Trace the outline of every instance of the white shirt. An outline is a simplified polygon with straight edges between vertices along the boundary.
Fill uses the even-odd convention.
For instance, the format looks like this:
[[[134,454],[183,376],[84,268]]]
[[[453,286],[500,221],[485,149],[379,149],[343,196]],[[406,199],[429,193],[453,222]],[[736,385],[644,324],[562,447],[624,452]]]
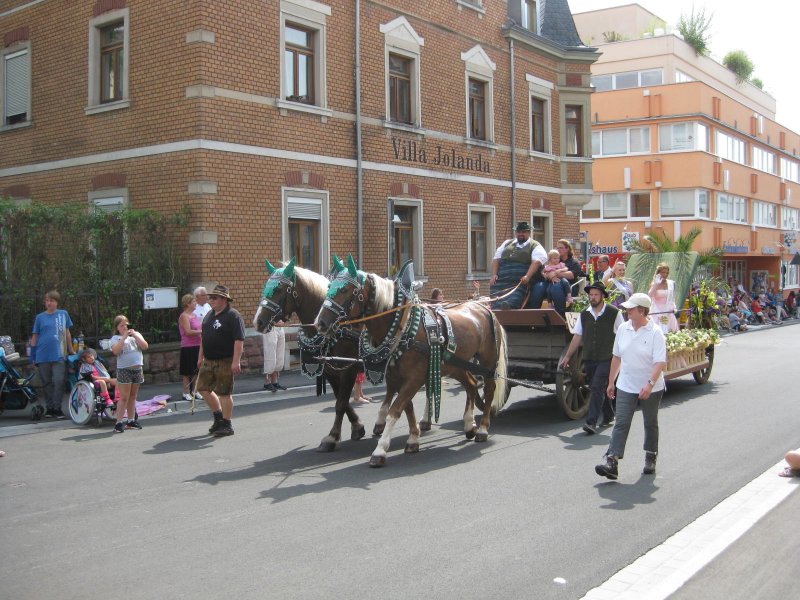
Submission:
[[[584,310],[587,311],[593,316],[596,321],[602,316],[607,306],[605,302],[603,302],[600,309],[599,313],[595,313],[591,305]],[[625,322],[622,316],[622,311],[618,311],[615,320],[613,328],[615,335],[620,325]],[[580,318],[578,318],[574,327],[574,335],[582,336],[583,332],[582,327],[582,322]]]
[[[651,375],[655,363],[666,362],[666,345],[664,335],[659,327],[655,326],[652,320],[648,319],[647,323],[635,331],[631,321],[624,322],[618,329],[613,348],[613,355],[621,358],[621,367],[616,384],[617,388],[625,392],[636,394],[645,386]],[[663,374],[661,374],[653,387],[651,391],[659,391],[665,388]]]
[[[197,316],[202,322],[207,313],[212,309],[209,303],[207,303],[202,305],[198,303],[194,309],[193,314]]]
[[[541,244],[536,244],[531,253],[531,261],[539,261],[542,265],[547,262],[548,257],[546,252]],[[503,250],[506,246],[507,242],[503,242],[498,248],[494,256],[494,259],[501,259]],[[525,240],[527,241],[521,244],[515,241],[515,248],[521,248],[531,240]]]

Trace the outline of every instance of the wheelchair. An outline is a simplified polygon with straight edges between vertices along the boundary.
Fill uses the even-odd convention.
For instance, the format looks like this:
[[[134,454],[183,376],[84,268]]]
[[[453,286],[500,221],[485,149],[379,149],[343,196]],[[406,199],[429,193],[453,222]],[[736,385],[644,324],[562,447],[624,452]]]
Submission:
[[[116,403],[110,406],[106,405],[105,399],[101,396],[100,389],[95,384],[91,374],[80,374],[79,369],[79,355],[69,355],[68,360],[70,367],[70,374],[69,378],[71,385],[68,404],[69,417],[77,425],[85,425],[95,420],[98,425],[102,424],[104,420],[115,421]],[[96,360],[100,360],[98,356]]]

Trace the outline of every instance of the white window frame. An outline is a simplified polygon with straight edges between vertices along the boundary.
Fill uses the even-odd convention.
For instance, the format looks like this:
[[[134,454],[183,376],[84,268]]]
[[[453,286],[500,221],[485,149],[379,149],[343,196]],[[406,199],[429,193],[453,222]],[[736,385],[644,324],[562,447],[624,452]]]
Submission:
[[[552,129],[552,98],[554,87],[553,83],[530,74],[526,74],[526,79],[528,83],[529,100],[528,105],[529,145],[529,154],[532,156],[544,156],[549,158],[553,157]],[[543,102],[544,140],[544,151],[542,152],[533,149],[532,103],[530,99],[535,98]]]
[[[785,273],[783,290],[791,288],[800,288],[800,265],[792,265],[787,261],[782,261],[786,270]]]
[[[31,112],[31,89],[32,81],[31,58],[30,41],[25,41],[13,44],[7,48],[0,49],[0,131],[8,129],[23,127],[30,125],[32,119]],[[8,61],[23,56],[27,56],[27,80],[23,84],[26,95],[26,120],[11,124],[6,124],[7,114],[7,92],[8,88],[7,77],[7,69]]]
[[[541,29],[541,0],[536,0],[535,3],[536,12],[534,25],[536,26],[532,31],[528,26],[530,18],[528,14],[528,4],[526,0],[518,0],[520,3],[520,14],[522,22],[521,27],[538,35]]]
[[[84,111],[87,115],[122,109],[130,107],[130,88],[129,84],[130,62],[130,20],[128,7],[105,12],[89,21],[88,64],[88,104]],[[101,43],[101,28],[119,21],[123,22],[124,32],[123,53],[122,90],[122,99],[115,102],[101,103],[100,59]]]
[[[743,224],[748,224],[748,214],[747,199],[727,193],[717,193],[716,202],[716,220],[724,222]],[[725,219],[720,216],[720,208],[723,202],[731,201],[733,210],[732,212],[742,214],[744,218]]]
[[[800,209],[786,206],[781,206],[781,229],[789,231],[800,231]]]
[[[398,198],[388,197],[389,204],[395,207],[400,206],[411,207],[415,209],[413,212],[413,258],[415,270],[415,275],[420,278],[424,277],[424,238],[423,225],[424,221],[423,214],[423,201],[420,199]],[[394,236],[390,235],[387,240],[387,272],[390,272],[392,264],[394,249],[391,245]],[[389,227],[394,227],[392,220],[394,215],[389,215]],[[398,268],[402,265],[395,265]]]
[[[330,6],[311,0],[280,0],[279,43],[280,85],[280,96],[276,103],[277,107],[283,110],[292,110],[311,113],[326,117],[332,116],[333,112],[328,108],[327,95],[327,19],[331,14]],[[314,33],[314,104],[308,104],[287,100],[287,76],[284,59],[286,46],[285,37],[285,30],[287,23],[296,25]]]
[[[594,157],[647,154],[651,154],[650,129],[649,125],[644,127],[622,128],[598,129],[592,131],[592,156]],[[625,151],[620,153],[613,152],[605,153],[603,150],[603,138],[607,132],[620,132],[625,131],[626,145]],[[647,131],[647,146],[645,150],[635,152],[631,151],[631,137],[634,132]],[[599,139],[599,154],[594,152],[596,139]]]
[[[661,68],[654,69],[645,69],[637,71],[629,71],[617,73],[605,74],[599,74],[591,77],[593,87],[597,88],[597,82],[598,78],[610,78],[611,86],[602,90],[598,89],[597,91],[611,91],[621,89],[632,89],[644,87],[649,87],[657,85],[662,85],[664,81],[664,72]],[[618,77],[628,76],[636,74],[636,85],[633,86],[619,87],[617,81]],[[648,73],[656,73],[660,73],[661,79],[660,83],[647,84],[643,84],[642,79],[643,74]]]
[[[289,229],[289,204],[314,204],[320,207],[319,245],[320,259],[320,266],[323,271],[330,262],[330,233],[329,192],[304,188],[288,187],[281,187],[281,219],[282,259],[285,263],[291,259],[291,253]]]
[[[494,138],[493,78],[497,66],[479,44],[468,51],[460,54],[465,64],[465,138],[467,143],[480,145],[485,143],[493,144]],[[469,84],[470,78],[484,83],[484,104],[486,139],[482,140],[470,137],[470,133]]]
[[[591,113],[590,98],[589,94],[570,94],[563,92],[559,94],[560,147],[560,157],[563,162],[591,160],[591,126],[590,117]],[[567,146],[567,137],[566,110],[567,106],[579,106],[581,109],[581,134],[582,154],[575,156],[566,154]]]
[[[467,256],[467,276],[482,276],[491,274],[491,266],[496,247],[495,230],[495,207],[492,205],[472,203],[468,205],[467,218],[468,243]],[[471,219],[473,213],[482,213],[487,215],[486,224],[486,259],[487,271],[472,271],[471,258],[472,254]]]
[[[684,83],[693,82],[697,80],[690,75],[676,68],[675,75],[675,83]]]
[[[539,242],[546,251],[555,247],[553,236],[553,213],[550,211],[532,209],[530,213],[530,219],[529,223],[534,223],[534,217],[541,217],[546,219],[545,234],[545,239],[536,239],[535,241]]]
[[[753,200],[752,203],[753,213],[753,217],[752,221],[754,225],[771,228],[777,228],[778,222],[778,205],[773,203],[765,202],[757,200]],[[771,211],[772,219],[769,218]]]
[[[708,151],[709,133],[709,128],[705,125],[701,123],[692,121],[677,122],[660,124],[658,130],[658,153],[702,151]],[[692,146],[687,148],[682,147],[674,148],[675,143],[671,143],[669,148],[663,149],[663,143],[665,140],[665,136],[664,132],[669,129],[669,137],[670,141],[674,140],[672,133],[673,128],[677,126],[685,126],[691,125]],[[701,146],[701,139],[705,139],[705,144]]]
[[[408,130],[415,130],[422,127],[420,72],[421,58],[421,50],[424,45],[424,39],[418,35],[405,17],[401,16],[379,27],[380,31],[384,36],[384,72],[385,94],[385,112],[384,127]],[[407,124],[390,121],[390,85],[389,54],[396,54],[411,60],[410,86],[412,124]]]
[[[751,166],[754,168],[766,173],[772,174],[776,174],[776,165],[775,154],[757,146],[753,145],[751,155]]]
[[[663,189],[659,191],[659,218],[663,220],[686,220],[709,219],[710,203],[710,191],[700,188],[677,188],[675,189]],[[678,215],[664,214],[664,206],[669,197],[669,194],[675,192],[692,192],[694,197],[694,212],[690,215]],[[706,215],[701,215],[701,203],[704,199]]]
[[[648,190],[626,190],[594,194],[589,203],[582,209],[580,221],[585,222],[618,221],[622,220],[634,222],[653,220],[653,199],[652,192]],[[631,217],[631,199],[632,194],[648,194],[650,197],[650,215],[643,217]],[[606,216],[606,204],[612,197],[621,196],[620,200],[625,203],[625,215]],[[584,217],[583,212],[588,207],[594,210],[599,210],[600,217]]]
[[[747,165],[747,145],[745,141],[735,136],[730,135],[723,131],[717,129],[715,133],[715,154],[721,158],[738,164]]]
[[[784,179],[798,183],[800,183],[800,164],[796,161],[781,156],[780,161],[780,176]]]

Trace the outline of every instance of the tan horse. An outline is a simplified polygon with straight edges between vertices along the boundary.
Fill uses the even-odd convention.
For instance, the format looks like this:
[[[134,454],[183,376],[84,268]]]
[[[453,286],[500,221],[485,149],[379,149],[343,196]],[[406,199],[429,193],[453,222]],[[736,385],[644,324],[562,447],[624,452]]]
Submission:
[[[412,398],[426,382],[430,349],[424,328],[420,327],[409,349],[398,357],[397,349],[401,333],[399,329],[387,338],[395,322],[395,312],[383,313],[394,308],[396,282],[357,270],[353,261],[349,257],[347,269],[339,272],[329,285],[328,295],[314,323],[320,333],[332,335],[343,321],[366,318],[365,324],[373,344],[385,344],[394,349],[386,373],[387,386],[385,404],[397,395],[389,410],[385,428],[370,459],[370,466],[379,467],[385,464],[393,426],[404,411],[413,413]],[[457,346],[455,354],[458,365],[444,361],[441,375],[453,377],[466,389],[467,397],[463,419],[466,438],[484,443],[488,438],[492,401],[496,398],[505,399],[506,391],[505,373],[507,361],[505,331],[488,308],[477,302],[468,302],[458,306],[444,309],[452,324],[452,330]],[[493,375],[484,377],[485,407],[479,428],[475,423],[474,411],[478,388],[475,376],[470,370],[462,367],[467,363],[474,363]],[[420,431],[415,419],[409,418],[410,434],[404,451],[411,453],[418,451]],[[434,310],[416,303],[409,303],[403,310]]]

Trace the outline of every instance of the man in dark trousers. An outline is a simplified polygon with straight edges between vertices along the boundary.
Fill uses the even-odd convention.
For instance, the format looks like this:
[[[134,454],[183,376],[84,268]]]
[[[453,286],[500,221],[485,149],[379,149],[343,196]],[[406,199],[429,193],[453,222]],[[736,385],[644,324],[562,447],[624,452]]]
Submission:
[[[212,308],[203,320],[201,342],[198,363],[199,370],[197,388],[213,413],[214,421],[209,431],[214,437],[230,436],[234,434],[231,422],[232,417],[234,377],[241,373],[241,358],[245,333],[244,323],[240,314],[230,306],[231,298],[227,287],[218,284],[207,297]]]
[[[506,293],[510,294],[496,301],[494,308],[503,309],[516,309],[521,308],[528,290],[529,285],[547,259],[547,254],[544,248],[536,241],[531,238],[531,227],[527,222],[523,221],[518,223],[515,229],[515,238],[505,240],[497,249],[491,264],[492,274],[489,283],[491,296],[502,296]]]
[[[617,328],[624,322],[620,311],[615,307],[605,303],[608,293],[601,281],[586,286],[585,290],[589,297],[590,304],[580,315],[575,327],[574,335],[565,355],[559,363],[559,368],[568,368],[570,360],[582,343],[583,347],[583,362],[586,379],[589,383],[591,392],[589,410],[583,430],[589,435],[596,434],[598,426],[612,424],[614,417],[614,411],[606,392],[614,342]]]

